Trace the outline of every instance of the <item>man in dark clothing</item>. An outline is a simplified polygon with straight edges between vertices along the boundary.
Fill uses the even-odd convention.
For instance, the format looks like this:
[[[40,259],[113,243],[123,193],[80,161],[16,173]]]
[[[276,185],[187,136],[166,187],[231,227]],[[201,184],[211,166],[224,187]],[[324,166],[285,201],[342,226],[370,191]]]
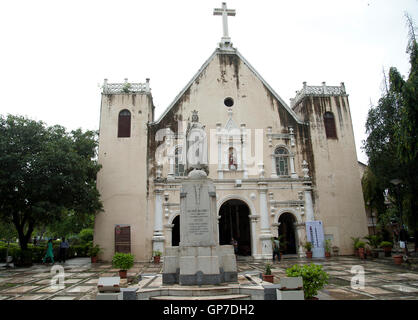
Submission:
[[[69,247],[69,245],[64,236],[62,239],[62,242],[60,243],[59,254],[59,262],[64,262],[65,264],[66,256],[66,252]]]
[[[400,244],[400,246],[403,250],[404,248],[404,253],[407,258],[409,254],[408,251],[407,245],[408,239],[408,234],[404,227],[405,226],[402,226],[399,234]]]

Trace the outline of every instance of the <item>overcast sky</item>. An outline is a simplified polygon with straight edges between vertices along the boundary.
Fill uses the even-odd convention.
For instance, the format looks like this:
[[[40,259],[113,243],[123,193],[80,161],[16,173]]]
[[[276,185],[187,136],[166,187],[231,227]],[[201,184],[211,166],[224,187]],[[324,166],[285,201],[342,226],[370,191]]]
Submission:
[[[105,77],[111,82],[122,82],[125,77],[131,82],[144,82],[149,79],[158,118],[213,52],[222,36],[222,20],[220,16],[213,16],[213,8],[220,8],[222,0],[164,0],[70,1],[52,0],[0,1],[0,113],[24,115],[37,120],[42,120],[49,125],[59,124],[68,128],[99,129],[100,87]],[[348,93],[359,161],[367,162],[367,158],[361,150],[361,141],[366,138],[364,126],[370,103],[376,104],[381,94],[383,71],[394,65],[406,77],[409,71],[409,61],[406,52],[408,30],[404,16],[405,11],[418,23],[418,0],[316,0],[269,1],[263,0],[228,0],[228,8],[236,9],[237,16],[229,18],[229,31],[233,44],[280,96],[288,103],[305,80],[308,85],[320,85],[323,80],[329,85],[338,85],[344,81]]]

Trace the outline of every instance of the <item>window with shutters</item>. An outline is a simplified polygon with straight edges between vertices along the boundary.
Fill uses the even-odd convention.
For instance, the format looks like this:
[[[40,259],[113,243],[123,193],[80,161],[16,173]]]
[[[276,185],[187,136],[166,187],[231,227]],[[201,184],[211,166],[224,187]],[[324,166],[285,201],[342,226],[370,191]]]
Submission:
[[[326,135],[327,138],[332,139],[337,139],[336,128],[335,123],[335,119],[333,113],[329,112],[326,112],[324,115],[324,123]]]
[[[120,112],[118,118],[118,137],[124,138],[126,137],[130,137],[131,133],[131,114],[129,110],[125,109],[121,111]]]
[[[277,147],[274,153],[276,164],[276,175],[279,176],[285,176],[289,175],[288,164],[289,159],[289,155],[288,150],[282,147]]]

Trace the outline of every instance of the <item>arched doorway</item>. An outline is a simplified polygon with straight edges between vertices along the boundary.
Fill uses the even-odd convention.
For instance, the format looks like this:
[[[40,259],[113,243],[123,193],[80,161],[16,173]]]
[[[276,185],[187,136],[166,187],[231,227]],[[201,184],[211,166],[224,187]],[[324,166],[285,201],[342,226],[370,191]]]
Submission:
[[[220,220],[219,221],[219,241],[221,245],[231,244],[232,237],[238,241],[238,255],[249,256],[251,255],[251,245],[250,222],[249,216],[250,212],[249,207],[242,200],[232,199],[234,200],[229,200],[222,204],[219,211]]]
[[[296,241],[296,235],[295,224],[296,220],[293,214],[287,212],[280,215],[279,219],[279,223],[280,223],[278,232],[280,239],[281,249],[284,254],[297,254]]]
[[[172,234],[172,246],[179,246],[180,238],[180,215],[177,215],[173,220],[172,225],[173,223]]]

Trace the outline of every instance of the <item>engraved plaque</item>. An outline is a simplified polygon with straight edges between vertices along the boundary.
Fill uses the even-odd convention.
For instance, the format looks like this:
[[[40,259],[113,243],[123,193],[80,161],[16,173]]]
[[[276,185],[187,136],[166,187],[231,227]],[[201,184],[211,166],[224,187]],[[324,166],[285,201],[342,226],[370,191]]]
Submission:
[[[115,228],[115,252],[127,253],[131,253],[131,241],[130,230],[130,226],[126,226],[116,225]]]

